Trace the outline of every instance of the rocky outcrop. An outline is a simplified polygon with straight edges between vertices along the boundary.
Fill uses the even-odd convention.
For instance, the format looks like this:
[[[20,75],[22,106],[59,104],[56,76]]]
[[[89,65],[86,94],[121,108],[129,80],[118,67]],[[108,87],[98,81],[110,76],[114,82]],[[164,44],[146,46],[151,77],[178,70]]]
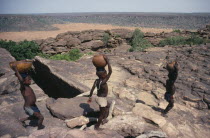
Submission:
[[[11,56],[9,52],[2,48],[0,48],[0,95],[13,93],[17,91],[17,89],[18,91],[20,86],[16,76],[15,77],[14,71],[10,68],[9,63],[10,62],[15,61],[15,58]]]
[[[143,118],[133,115],[119,115],[121,116],[117,116],[109,121],[109,122],[102,126],[102,128],[104,128],[114,130],[118,132],[120,134],[126,137],[127,136],[131,136],[135,137],[138,136],[143,133],[149,131],[154,130],[158,130],[158,128],[145,122],[143,119]]]
[[[198,30],[197,33],[198,31],[198,33],[202,38],[210,40],[210,24],[208,25],[206,25],[206,27]]]
[[[90,49],[93,51],[97,51],[98,49],[115,48],[121,45],[123,41],[124,42],[125,42],[129,41],[132,36],[132,32],[131,30],[121,29],[115,29],[110,31],[96,30],[89,30],[78,32],[68,32],[57,35],[57,37],[55,38],[49,38],[45,40],[35,40],[40,47],[43,53],[52,54],[64,53],[69,51],[74,48],[77,48],[83,51],[83,50]],[[105,36],[105,34],[108,34],[109,36],[109,40],[107,45],[103,40]]]
[[[73,62],[69,62],[65,61],[58,62],[53,60],[48,60],[40,57],[36,57],[35,60],[35,62],[33,64],[35,68],[35,72],[34,76],[35,80],[48,95],[56,98],[59,97],[73,97],[87,91],[89,91],[89,88],[81,83],[79,80],[75,78],[76,76],[70,72],[69,71],[71,67],[77,66],[77,63]]]
[[[122,29],[114,29],[110,30],[89,30],[78,32],[68,32],[60,34],[55,38],[48,38],[44,40],[35,40],[40,47],[43,53],[50,54],[56,54],[65,53],[75,48],[79,49],[82,51],[89,49],[93,51],[112,51],[113,48],[117,48],[122,46],[123,45],[130,45],[130,42],[132,38],[133,32],[132,30]],[[159,45],[160,41],[165,39],[166,38],[180,36],[187,37],[191,36],[192,33],[189,31],[184,30],[185,31],[173,32],[165,33],[167,32],[156,33],[146,33],[144,34],[144,38],[148,40],[152,45],[157,46]],[[198,35],[199,33],[201,37],[208,39],[209,35],[208,24],[205,29],[198,30]]]

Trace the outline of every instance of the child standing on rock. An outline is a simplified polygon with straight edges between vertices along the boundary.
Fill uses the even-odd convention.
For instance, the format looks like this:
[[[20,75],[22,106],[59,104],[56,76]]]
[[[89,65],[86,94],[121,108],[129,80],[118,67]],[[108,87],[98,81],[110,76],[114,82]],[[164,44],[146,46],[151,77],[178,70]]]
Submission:
[[[166,91],[165,96],[164,96],[166,101],[169,102],[168,106],[166,108],[162,113],[163,116],[165,116],[169,111],[170,110],[173,108],[174,104],[174,100],[173,96],[175,93],[175,86],[174,84],[178,76],[178,64],[175,60],[174,62],[167,64],[167,69],[169,73],[168,76],[169,79],[166,82]]]
[[[90,103],[92,100],[92,95],[95,88],[96,86],[97,88],[97,94],[96,101],[98,104],[100,108],[100,113],[97,124],[95,125],[95,129],[98,130],[101,123],[102,124],[103,124],[107,122],[107,118],[109,113],[109,105],[107,99],[108,91],[108,87],[107,82],[109,79],[112,73],[112,69],[108,59],[107,56],[103,55],[104,59],[108,65],[108,75],[104,67],[96,67],[96,75],[99,77],[95,81],[90,92],[88,103]]]
[[[20,90],[25,102],[23,107],[27,115],[29,115],[29,117],[24,118],[20,119],[21,122],[24,127],[26,127],[25,121],[28,120],[38,119],[38,130],[41,129],[45,128],[44,127],[42,124],[42,123],[44,119],[43,115],[41,114],[39,109],[38,108],[35,103],[36,103],[36,97],[32,89],[29,85],[31,84],[31,77],[26,73],[22,73],[20,74],[18,70],[16,65],[12,65],[12,69],[14,70],[17,77],[21,85]]]

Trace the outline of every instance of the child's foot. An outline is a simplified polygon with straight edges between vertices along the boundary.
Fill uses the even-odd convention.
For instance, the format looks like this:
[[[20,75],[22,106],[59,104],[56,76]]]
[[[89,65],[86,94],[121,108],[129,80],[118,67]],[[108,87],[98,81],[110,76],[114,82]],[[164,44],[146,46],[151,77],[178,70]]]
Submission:
[[[108,119],[103,119],[102,121],[102,125],[103,125],[108,122]]]
[[[37,130],[40,130],[45,128],[45,126],[43,125],[39,126],[38,126]]]
[[[163,117],[169,117],[166,115],[168,114],[163,111],[161,114]]]
[[[20,118],[19,121],[24,128],[28,127],[27,126],[24,120],[23,122]]]
[[[97,127],[93,128],[98,131],[102,131],[104,129]]]

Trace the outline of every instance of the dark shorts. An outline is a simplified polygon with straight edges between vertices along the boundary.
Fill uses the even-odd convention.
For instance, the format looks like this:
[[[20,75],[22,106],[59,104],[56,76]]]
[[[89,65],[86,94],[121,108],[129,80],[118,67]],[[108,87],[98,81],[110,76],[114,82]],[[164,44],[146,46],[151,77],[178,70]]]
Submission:
[[[172,99],[173,101],[173,95],[172,95],[169,93],[165,93],[164,97],[167,102],[171,101]]]
[[[40,112],[40,111],[37,106],[30,106],[28,107],[24,107],[25,113],[30,116],[33,116],[34,112]]]

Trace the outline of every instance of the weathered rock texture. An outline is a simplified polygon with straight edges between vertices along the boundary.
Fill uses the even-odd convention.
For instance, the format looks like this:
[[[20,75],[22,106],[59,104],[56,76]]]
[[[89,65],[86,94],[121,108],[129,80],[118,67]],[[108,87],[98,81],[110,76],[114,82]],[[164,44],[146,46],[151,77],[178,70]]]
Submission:
[[[210,67],[210,44],[193,46],[189,46],[159,47],[147,49],[145,52],[126,52],[129,47],[128,42],[131,36],[125,31],[115,30],[116,35],[113,35],[113,30],[105,31],[99,31],[69,32],[59,35],[54,39],[50,37],[47,41],[40,42],[40,45],[44,44],[43,48],[52,53],[57,53],[54,49],[62,50],[63,45],[68,48],[78,47],[82,50],[91,49],[100,52],[108,49],[111,53],[107,54],[109,58],[113,69],[113,73],[108,82],[109,90],[108,99],[117,101],[113,113],[113,118],[107,123],[100,127],[116,131],[123,136],[156,137],[167,137],[174,138],[181,137],[185,138],[198,137],[205,137],[210,135],[209,129],[210,127],[209,118],[210,110],[210,83],[209,79]],[[58,61],[49,60],[38,57],[35,60],[35,75],[36,81],[48,95],[58,99],[51,99],[47,100],[47,106],[53,115],[61,119],[65,119],[77,117],[83,115],[88,117],[90,113],[97,116],[98,106],[93,99],[91,105],[86,104],[88,97],[86,97],[92,86],[94,81],[97,77],[95,74],[95,67],[91,64],[92,56],[86,55],[76,62]],[[164,99],[165,85],[167,78],[167,72],[165,68],[166,62],[177,60],[179,67],[179,74],[175,85],[177,89],[174,96],[175,104],[173,109],[168,113],[168,117],[161,116],[161,111],[168,105]],[[54,135],[62,137],[73,135],[73,137],[80,135],[90,136],[88,131],[84,131],[72,130],[71,133],[66,130],[47,127],[47,129],[35,132],[31,129],[29,133],[34,132],[30,137],[39,136],[45,136]],[[20,133],[29,134],[28,130],[23,132],[14,130],[15,125],[7,128],[5,122],[14,121],[15,111],[21,111],[18,104],[18,109],[14,108],[10,111],[5,106],[1,110],[0,118],[4,118],[8,117],[9,119],[5,121],[1,119],[1,128],[3,128],[2,135],[7,134],[11,134],[12,129],[15,135],[19,135]],[[158,34],[145,34],[146,38],[156,37],[158,41],[165,37],[180,35],[188,35],[188,31],[179,33],[174,32],[169,34],[163,33],[156,36]],[[101,40],[105,33],[109,34],[111,37],[104,50],[101,46]],[[82,93],[86,96],[73,98],[73,97]],[[66,127],[64,122],[58,124]],[[106,137],[115,136],[109,133]],[[45,105],[41,103],[37,105],[42,107]],[[4,101],[3,105],[9,104]],[[48,116],[48,112],[43,116]],[[121,34],[121,38],[117,37]],[[71,125],[73,128],[75,125]],[[71,41],[66,40],[71,39]]]
[[[32,134],[27,137],[28,138],[47,138],[51,137],[64,138],[96,138],[123,138],[122,136],[117,133],[118,132],[108,130],[98,131],[93,130],[83,131],[75,129],[71,130],[55,127],[53,128],[47,129],[33,132]]]
[[[47,100],[47,106],[52,114],[57,117],[64,120],[66,119],[70,119],[84,115],[85,116],[89,116],[95,112],[99,111],[99,108],[95,101],[91,102],[91,104],[87,104],[88,97],[76,97],[74,98],[69,99],[65,98],[59,98],[56,100],[55,100],[51,98]]]
[[[1,73],[3,73],[0,79],[5,79],[5,82],[0,84],[0,92],[4,92],[0,96],[0,138],[1,136],[10,137],[8,136],[14,137],[23,136],[27,136],[38,128],[34,126],[38,125],[37,124],[37,121],[26,121],[27,127],[28,128],[24,128],[18,120],[20,118],[26,117],[27,116],[24,112],[23,108],[24,102],[24,100],[19,89],[20,87],[19,82],[14,74],[14,71],[11,70],[9,66],[9,62],[16,60],[5,50],[0,48],[0,69]],[[46,128],[49,128],[50,126],[65,127],[65,123],[58,119],[53,117],[52,116],[49,112],[49,111],[46,107],[46,101],[47,97],[42,90],[34,83],[29,86],[33,89],[37,99],[36,103],[44,117],[44,124]]]
[[[198,34],[202,37],[208,39],[210,39],[210,24],[208,25],[206,25],[206,27],[198,30]]]
[[[43,40],[36,40],[36,41],[40,47],[43,52],[49,54],[64,53],[70,51],[70,49],[77,48],[83,51],[89,49],[95,51],[102,49],[107,50],[105,49],[115,48],[119,46],[124,42],[128,41],[132,36],[132,32],[131,30],[121,29],[115,29],[110,31],[96,30],[90,30],[79,32],[68,32],[60,34],[55,38],[50,38]],[[108,34],[107,38],[108,36],[107,42],[104,41],[105,35],[106,35]]]
[[[9,52],[2,48],[0,48],[0,95],[6,94],[13,93],[19,89],[19,84],[17,78],[12,70],[9,65],[9,62],[15,61],[15,58],[11,56]]]
[[[72,63],[64,61],[59,62],[51,60],[48,60],[40,57],[36,57],[35,60],[34,64],[33,64],[35,68],[35,72],[34,77],[36,81],[42,88],[48,95],[56,98],[59,97],[73,97],[84,92],[89,91],[89,88],[81,83],[79,80],[80,79],[75,78],[76,76],[70,72],[69,71],[72,67],[77,66],[78,66],[77,63],[71,62]]]

